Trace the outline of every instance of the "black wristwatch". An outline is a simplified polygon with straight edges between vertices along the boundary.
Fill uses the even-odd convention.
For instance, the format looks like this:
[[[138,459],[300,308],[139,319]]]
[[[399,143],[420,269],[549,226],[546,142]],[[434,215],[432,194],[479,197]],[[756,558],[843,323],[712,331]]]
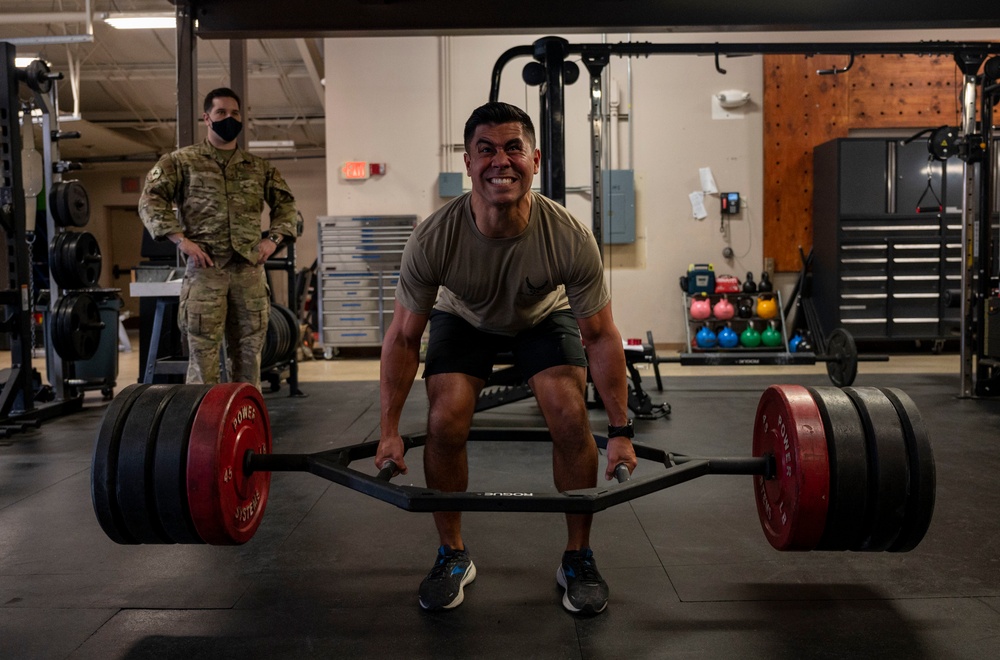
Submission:
[[[609,424],[607,437],[610,439],[617,437],[623,437],[631,439],[634,438],[634,428],[632,419],[628,419],[627,423],[622,426],[614,426]]]
[[[279,245],[283,240],[283,236],[276,233],[272,233],[267,236],[268,240],[272,241],[275,245]]]

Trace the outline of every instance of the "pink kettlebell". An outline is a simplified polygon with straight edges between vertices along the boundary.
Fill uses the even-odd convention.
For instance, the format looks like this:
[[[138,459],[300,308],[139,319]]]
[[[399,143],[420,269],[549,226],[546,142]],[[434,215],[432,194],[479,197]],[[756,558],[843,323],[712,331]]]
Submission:
[[[728,320],[733,318],[735,314],[735,308],[724,295],[713,307],[713,313],[716,318],[720,320]]]
[[[708,319],[711,315],[711,303],[707,296],[703,295],[692,298],[690,309],[690,315],[692,319],[699,320],[703,320]]]

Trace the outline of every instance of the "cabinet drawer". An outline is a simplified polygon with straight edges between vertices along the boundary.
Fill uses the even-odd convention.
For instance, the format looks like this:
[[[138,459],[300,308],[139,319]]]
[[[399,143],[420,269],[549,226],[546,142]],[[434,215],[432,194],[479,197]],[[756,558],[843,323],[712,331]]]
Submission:
[[[847,294],[858,295],[867,295],[886,294],[888,290],[888,277],[884,273],[876,275],[868,274],[863,275],[853,274],[845,274],[840,277],[840,288],[842,296]]]
[[[839,307],[840,320],[853,319],[879,319],[884,320],[887,316],[887,298],[885,294],[878,294],[874,295],[842,295]]]
[[[901,219],[891,222],[887,222],[883,219],[877,220],[843,220],[840,228],[845,238],[845,242],[851,239],[857,239],[864,236],[894,237],[907,235],[912,236],[936,236],[940,230],[940,225],[936,217],[932,219]]]
[[[339,273],[327,272],[321,274],[321,286],[325,289],[367,289],[378,290],[380,281],[384,288],[394,288],[398,282],[398,273],[387,273],[381,278],[374,276],[370,273],[359,274],[355,273]]]
[[[860,319],[862,318],[842,319],[841,322],[846,329],[856,338],[885,338],[888,333],[887,318],[878,318]]]
[[[374,296],[366,297],[332,299],[324,297],[323,302],[323,308],[324,314],[341,314],[347,312],[378,311],[380,307],[377,292]],[[392,306],[391,300],[387,305]]]
[[[352,312],[346,311],[342,312],[328,313],[324,310],[323,319],[323,328],[350,326],[368,326],[379,327],[380,323],[379,314],[377,311],[371,312]]]
[[[892,296],[890,306],[890,317],[894,319],[909,317],[925,318],[938,317],[940,308],[940,295],[934,291],[933,293],[897,293]]]
[[[894,294],[905,294],[930,293],[939,294],[941,289],[941,277],[936,274],[913,274],[909,275],[903,274],[892,276],[892,289]]]
[[[350,344],[376,344],[381,343],[382,337],[379,328],[345,328],[343,329],[325,329],[323,332],[323,343],[330,346]]]
[[[940,332],[940,319],[936,316],[928,317],[907,317],[893,318],[890,327],[890,333],[892,337],[899,338],[914,338],[937,337]]]

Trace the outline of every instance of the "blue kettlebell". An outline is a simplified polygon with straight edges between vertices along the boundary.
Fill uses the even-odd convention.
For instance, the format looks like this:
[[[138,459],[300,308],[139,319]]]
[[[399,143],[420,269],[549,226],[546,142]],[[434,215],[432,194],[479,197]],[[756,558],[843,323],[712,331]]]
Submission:
[[[717,335],[705,324],[696,334],[696,339],[697,345],[701,348],[714,348],[717,344]]]
[[[802,334],[798,333],[789,341],[789,352],[796,352],[799,344],[803,339]]]
[[[723,348],[734,348],[738,346],[739,342],[739,336],[728,323],[726,326],[720,330],[717,337],[719,346]]]

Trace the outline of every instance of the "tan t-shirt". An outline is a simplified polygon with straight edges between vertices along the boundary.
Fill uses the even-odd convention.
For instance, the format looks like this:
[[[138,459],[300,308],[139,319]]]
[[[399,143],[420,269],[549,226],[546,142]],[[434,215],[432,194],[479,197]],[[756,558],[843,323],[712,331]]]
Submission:
[[[535,325],[554,311],[570,308],[576,318],[588,318],[608,305],[610,297],[603,275],[603,266],[599,249],[591,231],[561,206],[534,192],[528,226],[519,236],[494,240],[483,236],[476,226],[471,211],[471,194],[467,193],[439,209],[414,230],[404,249],[396,300],[408,310],[422,315],[437,309],[457,315],[479,329],[509,336]]]

